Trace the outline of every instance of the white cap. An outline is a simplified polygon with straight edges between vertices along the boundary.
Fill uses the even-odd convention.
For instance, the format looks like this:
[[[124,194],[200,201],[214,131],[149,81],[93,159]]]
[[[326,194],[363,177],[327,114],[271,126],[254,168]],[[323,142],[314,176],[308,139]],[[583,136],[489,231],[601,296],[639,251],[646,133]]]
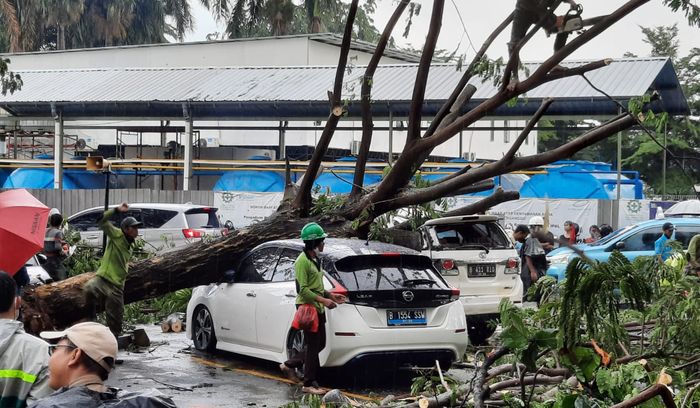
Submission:
[[[118,350],[117,342],[114,336],[107,327],[99,323],[93,322],[84,322],[76,324],[65,330],[61,331],[45,331],[40,333],[40,337],[49,340],[54,340],[64,338],[68,338],[75,346],[81,350],[108,372],[110,372],[114,366]],[[112,360],[104,360],[109,357]]]
[[[534,216],[530,218],[528,225],[540,226],[544,226],[544,221],[543,217],[539,216]]]
[[[60,211],[56,208],[51,208],[49,212],[49,216],[56,214],[60,214]]]

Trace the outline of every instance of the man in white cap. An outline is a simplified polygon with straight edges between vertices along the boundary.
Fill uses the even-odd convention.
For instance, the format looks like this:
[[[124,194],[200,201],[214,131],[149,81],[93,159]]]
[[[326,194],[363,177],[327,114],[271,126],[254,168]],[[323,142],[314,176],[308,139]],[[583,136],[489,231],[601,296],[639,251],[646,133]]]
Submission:
[[[63,331],[51,332],[41,332],[40,336],[45,339],[57,341],[57,343],[49,346],[49,385],[57,391],[31,406],[40,408],[69,406],[82,407],[98,407],[104,398],[101,394],[108,393],[109,389],[104,383],[114,366],[117,354],[117,340],[106,326],[95,322],[84,322],[75,325]]]
[[[111,331],[104,325],[94,322],[83,322],[75,325],[63,331],[39,333],[42,338],[58,342],[49,346],[51,356],[49,360],[49,385],[57,391],[29,407],[34,408],[70,408],[74,407],[87,408],[111,406],[120,401],[125,401],[124,406],[143,408],[171,408],[176,406],[171,399],[154,389],[144,393],[125,393],[115,388],[110,388],[104,384],[113,368],[117,357],[117,342]]]

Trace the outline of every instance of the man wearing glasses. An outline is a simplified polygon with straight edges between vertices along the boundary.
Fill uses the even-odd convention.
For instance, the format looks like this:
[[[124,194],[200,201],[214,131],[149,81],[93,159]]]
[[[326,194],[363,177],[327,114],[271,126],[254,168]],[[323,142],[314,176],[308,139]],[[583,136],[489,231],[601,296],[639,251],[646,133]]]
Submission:
[[[16,320],[19,313],[21,300],[16,291],[16,284],[13,278],[6,273],[0,271],[0,407],[25,407],[27,403],[47,395],[53,391],[49,388],[48,373],[48,343],[24,332],[22,322]]]

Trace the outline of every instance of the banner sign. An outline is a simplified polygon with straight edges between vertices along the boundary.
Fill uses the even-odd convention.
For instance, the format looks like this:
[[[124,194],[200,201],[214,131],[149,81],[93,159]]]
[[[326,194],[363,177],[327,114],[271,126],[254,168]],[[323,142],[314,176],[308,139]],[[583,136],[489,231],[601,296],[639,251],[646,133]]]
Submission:
[[[271,215],[278,209],[283,197],[283,193],[261,193],[239,192],[220,192],[216,191],[214,195],[214,206],[218,208],[218,215],[222,225],[230,221],[235,229],[241,228],[262,220]]]
[[[597,200],[571,200],[565,199],[553,200],[531,199],[521,199],[500,204],[487,211],[488,214],[497,215],[501,220],[501,224],[507,229],[514,230],[518,224],[528,225],[530,217],[540,216],[546,219],[545,210],[549,211],[549,231],[556,236],[564,234],[564,221],[572,221],[581,227],[580,234],[581,239],[588,237],[588,228],[597,223],[598,213]]]

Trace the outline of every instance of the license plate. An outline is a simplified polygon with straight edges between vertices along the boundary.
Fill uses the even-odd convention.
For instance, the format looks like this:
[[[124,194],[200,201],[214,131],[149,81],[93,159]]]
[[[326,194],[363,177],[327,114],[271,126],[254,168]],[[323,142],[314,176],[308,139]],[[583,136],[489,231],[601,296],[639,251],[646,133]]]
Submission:
[[[396,326],[419,325],[427,325],[426,314],[425,309],[402,309],[400,310],[387,310],[387,322],[388,326]]]
[[[476,264],[474,265],[468,265],[467,267],[468,277],[496,277],[496,264]]]

